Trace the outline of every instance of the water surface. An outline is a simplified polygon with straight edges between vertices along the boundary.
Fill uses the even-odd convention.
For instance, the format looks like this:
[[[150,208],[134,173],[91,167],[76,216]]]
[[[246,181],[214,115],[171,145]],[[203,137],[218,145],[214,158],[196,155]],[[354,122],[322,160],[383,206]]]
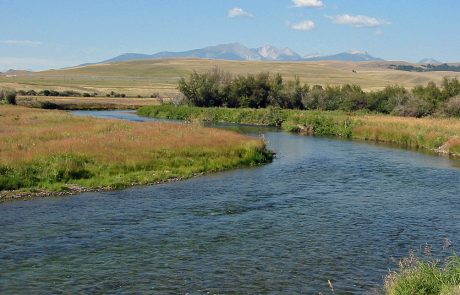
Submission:
[[[460,239],[460,162],[441,157],[381,146],[323,138],[299,136],[264,128],[243,128],[242,131],[257,136],[262,133],[278,156],[273,163],[257,168],[242,169],[200,177],[176,183],[131,188],[127,190],[11,202],[0,204],[0,294],[96,293],[217,294],[330,294],[326,281],[332,280],[337,294],[362,294],[373,288],[381,286],[389,268],[395,267],[395,259],[407,255],[410,249],[420,250],[426,242],[433,245],[433,255],[447,255],[451,250],[442,250],[443,238],[453,240],[456,250]],[[108,113],[87,111],[78,113],[143,120],[132,113],[116,111]]]

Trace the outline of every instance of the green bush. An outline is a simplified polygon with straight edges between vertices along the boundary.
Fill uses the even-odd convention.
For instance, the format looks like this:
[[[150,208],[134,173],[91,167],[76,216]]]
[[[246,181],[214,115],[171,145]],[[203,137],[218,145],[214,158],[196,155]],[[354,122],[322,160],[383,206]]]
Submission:
[[[16,99],[17,95],[16,91],[0,90],[0,102],[3,102],[7,104],[16,105]]]
[[[447,103],[445,105],[444,113],[448,115],[449,116],[453,116],[460,117],[460,96],[456,96],[449,99]]]
[[[286,109],[328,110],[357,111],[361,110],[389,114],[420,117],[443,112],[449,116],[451,112],[444,112],[444,107],[449,99],[460,94],[460,82],[455,78],[444,78],[440,88],[433,81],[424,86],[417,86],[411,92],[400,86],[387,86],[383,90],[366,93],[357,85],[327,86],[315,85],[311,87],[305,84],[301,85],[299,79],[285,82],[280,74],[273,75],[269,73],[264,73],[233,76],[215,68],[203,74],[193,72],[187,80],[183,78],[179,81],[178,90],[184,95],[187,105],[202,107],[259,108],[276,107]]]

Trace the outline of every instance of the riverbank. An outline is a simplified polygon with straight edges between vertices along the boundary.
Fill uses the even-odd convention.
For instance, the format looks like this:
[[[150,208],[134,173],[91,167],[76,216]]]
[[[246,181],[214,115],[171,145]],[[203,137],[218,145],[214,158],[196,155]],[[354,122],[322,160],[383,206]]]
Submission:
[[[164,123],[145,122],[141,123],[88,117],[77,117],[63,111],[31,109],[19,106],[0,106],[0,113],[0,197],[0,201],[20,197],[75,194],[86,191],[109,190],[144,184],[151,184],[188,178],[201,174],[241,167],[253,166],[271,161],[273,155],[267,150],[264,141],[226,130],[207,128],[194,125],[175,125]]]
[[[128,110],[137,109],[144,106],[153,105],[157,105],[161,103],[161,100],[157,98],[136,98],[130,97],[126,98],[122,97],[118,98],[104,97],[70,97],[32,96],[17,96],[17,104],[22,106],[34,108],[68,110]]]
[[[399,264],[399,270],[395,272],[391,272],[386,278],[385,283],[386,294],[391,295],[409,294],[446,295],[456,295],[460,294],[460,258],[456,255],[449,257],[442,263],[438,260],[423,260],[411,253],[409,257],[402,259]]]
[[[159,118],[192,121],[200,121],[221,122],[275,126],[281,127],[286,131],[308,135],[327,136],[335,136],[344,138],[396,144],[406,148],[425,150],[460,158],[460,119],[394,117],[395,116],[340,112],[290,110],[269,108],[265,109],[239,109],[217,108],[203,108],[166,104],[158,106],[146,106],[139,109],[138,114],[145,116]]]

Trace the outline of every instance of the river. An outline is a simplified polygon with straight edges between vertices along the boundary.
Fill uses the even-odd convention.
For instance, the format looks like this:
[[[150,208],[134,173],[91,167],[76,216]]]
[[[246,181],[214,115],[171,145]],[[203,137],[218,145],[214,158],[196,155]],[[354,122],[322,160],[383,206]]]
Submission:
[[[407,256],[411,249],[420,251],[426,243],[432,246],[432,256],[444,256],[460,248],[460,164],[457,160],[390,147],[358,142],[294,135],[273,129],[247,127],[239,130],[256,136],[263,135],[277,156],[273,163],[264,166],[213,174],[173,183],[136,187],[120,191],[89,193],[68,197],[53,197],[0,203],[0,294],[65,294],[85,293],[146,294],[317,294],[364,294],[368,291],[382,286],[389,268],[395,268],[400,257]],[[144,119],[131,112],[115,111],[78,111],[75,115],[90,115],[139,121]],[[443,241],[446,237],[454,243],[454,248],[443,249]],[[328,279],[334,286],[335,293],[328,288]]]

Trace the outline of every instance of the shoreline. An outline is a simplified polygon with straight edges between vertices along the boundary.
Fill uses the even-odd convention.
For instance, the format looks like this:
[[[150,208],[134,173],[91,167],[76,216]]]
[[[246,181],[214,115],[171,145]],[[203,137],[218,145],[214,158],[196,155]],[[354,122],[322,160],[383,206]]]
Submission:
[[[450,157],[454,159],[460,159],[460,119],[452,118],[419,118],[401,117],[386,115],[351,113],[328,111],[316,111],[273,109],[240,109],[218,108],[207,108],[167,105],[141,107],[137,112],[140,116],[163,119],[173,119],[219,123],[245,124],[257,126],[278,127],[287,132],[303,135],[314,136],[327,136],[365,142],[393,145],[399,148],[430,153],[439,156]]]
[[[99,187],[89,188],[69,183],[67,187],[70,190],[66,191],[57,192],[42,190],[38,190],[35,192],[31,192],[16,190],[12,190],[0,191],[0,204],[12,201],[23,201],[42,198],[64,197],[73,196],[85,193],[120,191],[134,187],[147,186],[153,186],[163,184],[173,183],[192,179],[203,176],[235,170],[240,169],[247,169],[257,167],[271,163],[272,162],[266,162],[251,166],[240,166],[228,169],[214,171],[202,172],[189,176],[176,177],[154,182],[144,182],[132,183],[125,186],[116,188],[110,187]]]
[[[9,132],[1,134],[9,139],[0,141],[1,156],[0,163],[0,203],[4,201],[45,197],[74,195],[86,192],[111,191],[141,185],[152,185],[183,180],[210,173],[262,165],[271,162],[274,156],[262,139],[249,137],[235,132],[213,128],[206,128],[194,125],[175,125],[158,122],[124,122],[120,120],[100,118],[75,116],[68,112],[57,110],[39,110],[16,106],[6,106],[0,109],[0,121]]]
[[[120,191],[126,189],[137,186],[151,186],[156,185],[176,182],[186,180],[205,175],[205,173],[201,173],[188,177],[178,177],[150,183],[133,183],[124,187],[118,188],[106,187],[102,187],[88,188],[76,185],[69,184],[67,187],[69,191],[55,192],[43,190],[40,190],[36,192],[26,192],[17,190],[15,191],[0,191],[0,204],[3,203],[13,201],[23,201],[41,198],[65,197],[69,196],[73,196],[85,193],[100,192]],[[224,172],[222,171],[215,171],[218,172]]]

